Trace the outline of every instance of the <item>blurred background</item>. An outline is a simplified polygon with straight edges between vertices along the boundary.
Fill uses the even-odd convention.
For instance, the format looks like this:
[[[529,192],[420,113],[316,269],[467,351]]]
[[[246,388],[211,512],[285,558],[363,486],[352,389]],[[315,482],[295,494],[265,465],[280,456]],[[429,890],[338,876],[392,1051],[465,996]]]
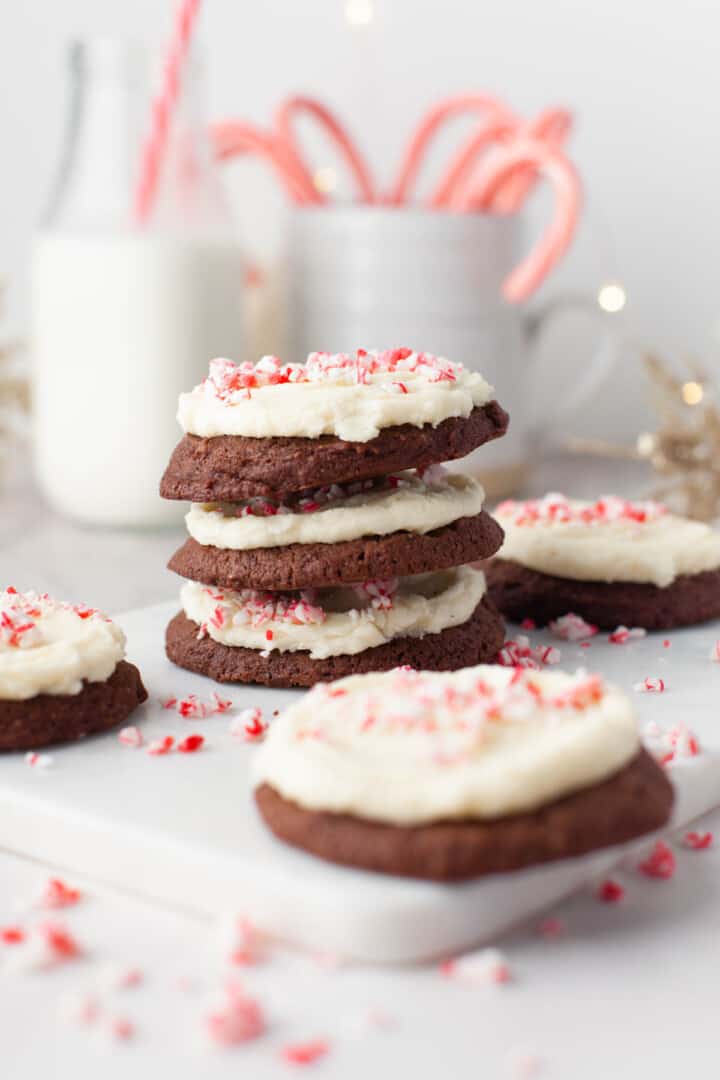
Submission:
[[[193,20],[177,61],[167,120],[168,143],[151,170],[147,217],[137,218],[139,154],[147,142],[177,28],[178,7],[167,0],[28,0],[7,7],[0,47],[0,129],[3,135],[0,274],[5,280],[0,346],[21,345],[0,374],[0,434],[19,430],[9,412],[26,391],[16,380],[34,368],[36,472],[44,498],[61,515],[91,524],[153,526],[178,519],[156,501],[155,483],[177,433],[173,417],[176,391],[199,379],[212,351],[252,360],[265,350],[296,360],[307,350],[412,345],[482,368],[513,415],[512,435],[498,448],[488,486],[496,495],[537,485],[526,464],[566,451],[579,438],[605,441],[600,460],[612,466],[615,445],[631,450],[658,428],[657,396],[688,410],[711,403],[718,325],[713,224],[720,173],[720,152],[715,148],[717,7],[708,0],[689,0],[684,5],[618,0],[589,5],[563,0],[508,0],[499,6],[454,0],[270,0],[254,5],[222,0],[187,6]],[[519,126],[494,138],[477,171],[464,173],[469,202],[426,209],[459,149],[492,115],[458,110],[428,144],[406,207],[363,216],[353,179],[326,133],[305,114],[292,124],[321,214],[297,210],[282,168],[264,152],[237,146],[237,129],[209,126],[239,120],[263,140],[289,95],[311,95],[341,120],[372,176],[378,203],[387,202],[413,133],[431,109],[463,95],[491,94]],[[527,191],[511,205],[471,198],[474,182],[526,139],[526,125],[556,106],[572,115],[572,126],[532,145],[552,161],[525,170]],[[649,380],[643,359],[649,352],[666,358],[679,381]],[[511,296],[510,272],[530,250],[536,263],[531,278]],[[87,262],[87,237],[113,237],[113,255]],[[122,52],[116,39],[144,43],[145,53]],[[73,38],[96,41],[85,53],[68,53]],[[584,194],[576,205],[572,185],[576,170]],[[576,474],[585,478],[597,464],[588,458]],[[145,143],[125,131],[129,114]],[[119,250],[129,237],[143,247]]]

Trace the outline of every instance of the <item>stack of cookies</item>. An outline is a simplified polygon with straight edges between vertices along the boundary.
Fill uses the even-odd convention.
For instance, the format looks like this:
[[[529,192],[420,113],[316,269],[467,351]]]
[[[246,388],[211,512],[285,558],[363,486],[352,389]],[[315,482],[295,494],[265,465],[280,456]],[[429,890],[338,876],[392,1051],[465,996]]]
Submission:
[[[484,490],[472,476],[445,472],[440,463],[463,456],[506,431],[508,418],[483,377],[435,356],[401,349],[348,355],[311,354],[304,365],[283,365],[273,356],[254,364],[212,360],[208,378],[191,392],[181,395],[178,418],[185,434],[175,450],[160,486],[163,497],[193,502],[186,519],[190,537],[171,559],[169,567],[188,580],[181,590],[182,610],[167,627],[167,654],[176,664],[223,682],[251,682],[274,686],[308,686],[357,673],[387,670],[402,665],[435,670],[453,670],[494,659],[503,641],[503,622],[488,599],[483,572],[468,565],[492,556],[502,543],[502,530],[483,509]]]

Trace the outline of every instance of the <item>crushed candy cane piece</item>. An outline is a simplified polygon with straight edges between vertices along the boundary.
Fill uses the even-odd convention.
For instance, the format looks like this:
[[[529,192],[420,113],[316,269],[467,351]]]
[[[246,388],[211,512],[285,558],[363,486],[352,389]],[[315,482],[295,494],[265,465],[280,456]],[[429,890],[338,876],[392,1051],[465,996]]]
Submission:
[[[559,638],[571,642],[577,642],[585,640],[597,634],[598,627],[585,621],[582,617],[574,613],[570,612],[549,623],[549,627],[552,633]]]
[[[260,741],[264,738],[269,725],[263,718],[262,710],[258,707],[244,709],[231,720],[230,727],[230,734],[234,737],[250,742]]]
[[[221,943],[223,952],[227,957],[230,963],[237,966],[254,966],[260,963],[265,959],[267,943],[265,935],[247,918],[239,916],[224,921],[221,927]]]
[[[665,682],[662,678],[656,677],[646,677],[643,681],[634,684],[633,688],[635,692],[644,693],[660,693],[665,692],[666,688]]]
[[[203,736],[198,734],[192,734],[185,737],[177,746],[177,750],[182,753],[194,753],[200,750],[203,746],[205,741]]]
[[[141,731],[135,726],[126,726],[118,734],[118,740],[124,745],[133,748],[138,748],[143,745],[144,740]]]
[[[442,963],[440,970],[443,975],[465,982],[474,983],[495,983],[500,984],[508,982],[511,977],[510,968],[504,955],[501,951],[494,948],[485,948],[450,959]]]
[[[601,883],[596,894],[598,899],[606,903],[619,903],[625,896],[625,888],[617,882],[611,879],[607,879]]]
[[[79,958],[82,954],[82,950],[73,935],[63,925],[53,922],[47,922],[39,925],[35,931],[34,942],[38,947],[38,951],[34,959],[43,967],[56,965]]]
[[[710,660],[720,663],[720,639],[718,639],[714,642],[710,651],[709,656]]]
[[[7,945],[23,944],[26,940],[26,934],[24,930],[17,926],[0,927],[0,942]]]
[[[608,641],[613,644],[625,645],[630,641],[645,638],[648,632],[643,628],[638,627],[630,628],[621,625],[609,635]]]
[[[643,739],[646,747],[659,763],[664,765],[679,764],[684,760],[698,756],[702,752],[698,736],[684,725],[679,725],[671,729],[662,729],[657,723],[649,722],[643,730]]]
[[[527,668],[536,670],[559,663],[561,659],[561,651],[553,646],[532,646],[527,636],[521,635],[515,640],[507,640],[498,653],[497,662],[500,666]]]
[[[127,1017],[115,1017],[110,1021],[109,1030],[113,1038],[119,1040],[124,1041],[132,1038],[135,1032],[134,1024]]]
[[[24,758],[25,762],[30,766],[42,770],[49,768],[53,763],[53,757],[48,754],[33,752],[27,752]]]
[[[691,850],[700,851],[707,850],[712,847],[714,839],[712,831],[701,832],[691,831],[685,834],[682,841],[683,845]]]
[[[324,1039],[315,1039],[309,1041],[286,1044],[281,1051],[282,1059],[288,1063],[300,1065],[309,1065],[328,1054],[330,1047],[329,1042]]]
[[[638,865],[638,870],[646,876],[657,879],[668,880],[674,875],[676,868],[676,861],[675,856],[671,849],[662,841],[657,841],[648,857]]]
[[[50,878],[46,883],[38,899],[38,905],[43,908],[56,909],[73,906],[81,901],[83,895],[79,889],[69,886],[59,878]]]
[[[541,937],[552,940],[563,936],[567,930],[567,925],[564,920],[558,917],[549,916],[539,922],[538,927],[538,932]]]
[[[148,744],[147,753],[152,756],[160,756],[165,755],[171,752],[174,744],[174,736],[168,735],[162,738],[154,740]]]
[[[225,991],[225,1000],[205,1018],[206,1030],[211,1040],[219,1045],[228,1046],[238,1045],[259,1037],[264,1033],[266,1024],[262,1010],[258,1002],[247,996],[237,984],[227,984]]]

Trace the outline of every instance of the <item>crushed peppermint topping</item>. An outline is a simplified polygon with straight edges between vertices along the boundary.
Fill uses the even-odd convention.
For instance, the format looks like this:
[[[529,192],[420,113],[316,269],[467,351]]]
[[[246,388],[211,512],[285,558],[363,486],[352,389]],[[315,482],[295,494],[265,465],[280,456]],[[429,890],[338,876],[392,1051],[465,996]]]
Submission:
[[[58,612],[69,612],[82,621],[95,618],[110,621],[104,614],[84,604],[71,604],[55,600],[46,593],[40,594],[34,592],[20,593],[13,587],[9,587],[0,592],[0,647],[26,649],[43,645],[45,641],[42,625],[44,619]]]
[[[598,627],[585,621],[582,617],[574,613],[570,612],[549,623],[549,627],[552,633],[559,638],[571,642],[583,641],[598,633]]]
[[[369,601],[370,607],[376,610],[388,610],[392,609],[399,584],[398,578],[395,579],[368,581],[355,586],[355,590],[363,601]]]
[[[228,599],[222,593],[216,610],[222,613],[222,625],[261,627],[270,622],[277,622],[292,625],[302,625],[322,623],[326,620],[326,612],[318,603],[316,590],[302,590],[298,592],[275,592],[246,589],[231,593]],[[219,598],[209,589],[205,589],[212,599]]]
[[[667,512],[665,506],[653,501],[635,502],[610,495],[601,497],[593,503],[573,500],[562,494],[550,493],[542,498],[523,501],[506,500],[497,507],[497,515],[517,526],[568,524],[602,525],[617,522],[645,524],[656,520]]]
[[[505,642],[498,654],[497,661],[501,666],[526,668],[539,671],[543,666],[551,666],[559,663],[561,659],[561,651],[553,646],[531,646],[529,639],[526,635],[519,635],[517,639],[512,639]]]
[[[237,502],[202,503],[205,511],[221,513],[225,517],[269,517],[292,514],[308,514],[339,505],[357,496],[385,493],[401,489],[412,489],[424,492],[430,487],[447,487],[447,472],[442,465],[432,465],[424,469],[410,470],[384,476],[341,484],[335,483],[273,498],[260,496]]]
[[[250,398],[253,390],[286,384],[313,384],[324,383],[360,386],[372,384],[381,386],[389,393],[405,393],[411,390],[411,379],[420,379],[427,383],[455,382],[463,367],[431,354],[403,348],[378,352],[359,349],[351,354],[310,353],[305,364],[283,364],[276,356],[265,356],[255,364],[245,361],[237,364],[226,358],[217,358],[210,361],[208,376],[192,393],[214,399],[226,405],[236,405]]]

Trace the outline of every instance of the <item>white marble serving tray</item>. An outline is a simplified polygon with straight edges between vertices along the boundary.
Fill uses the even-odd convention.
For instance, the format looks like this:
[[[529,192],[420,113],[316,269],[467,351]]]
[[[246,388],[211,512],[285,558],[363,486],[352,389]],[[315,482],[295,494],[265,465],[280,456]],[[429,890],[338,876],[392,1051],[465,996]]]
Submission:
[[[174,906],[207,914],[242,913],[273,934],[302,946],[382,963],[416,961],[448,954],[495,938],[500,932],[588,883],[644,842],[527,871],[449,886],[398,879],[332,866],[278,843],[262,825],[252,803],[249,766],[255,748],[230,737],[228,715],[188,721],[161,707],[160,700],[193,692],[207,700],[216,684],[176,668],[163,655],[163,632],[174,605],[162,605],[131,612],[118,619],[128,635],[128,657],[140,666],[151,699],[134,718],[148,740],[167,734],[204,733],[207,746],[198,754],[158,757],[120,745],[115,732],[52,751],[52,765],[46,769],[30,768],[21,754],[0,757],[0,845]],[[647,675],[664,678],[666,693],[637,695],[642,718],[670,726],[684,721],[700,735],[706,753],[671,770],[679,792],[674,824],[680,826],[720,803],[720,665],[709,661],[710,647],[720,631],[717,625],[669,634],[670,648],[663,648],[664,635],[654,635],[626,646],[614,646],[597,636],[588,650],[561,642],[564,668],[595,668],[628,690]],[[297,697],[295,692],[242,688],[218,688],[240,708],[259,704],[267,717]]]

